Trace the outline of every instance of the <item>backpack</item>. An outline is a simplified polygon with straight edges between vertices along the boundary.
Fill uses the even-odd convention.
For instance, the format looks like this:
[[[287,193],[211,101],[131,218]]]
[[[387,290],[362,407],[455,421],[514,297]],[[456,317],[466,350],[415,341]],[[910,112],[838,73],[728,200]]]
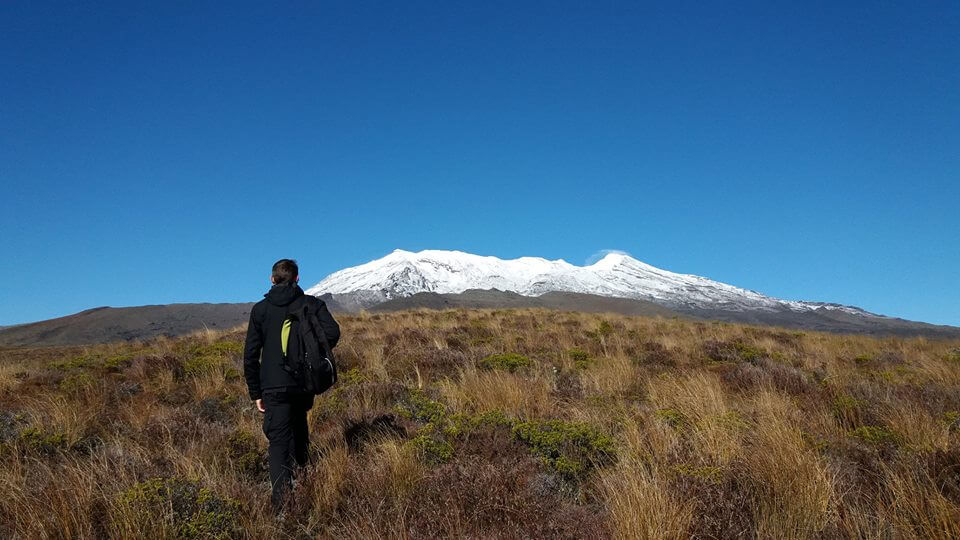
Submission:
[[[301,307],[292,312],[288,312],[283,324],[282,335],[283,357],[282,366],[297,382],[304,392],[318,396],[337,382],[336,361],[316,314],[305,301]]]

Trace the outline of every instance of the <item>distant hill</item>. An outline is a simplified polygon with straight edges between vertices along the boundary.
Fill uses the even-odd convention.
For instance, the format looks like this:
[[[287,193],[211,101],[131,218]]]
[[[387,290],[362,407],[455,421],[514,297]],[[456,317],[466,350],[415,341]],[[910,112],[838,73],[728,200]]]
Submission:
[[[162,336],[178,336],[204,329],[224,330],[248,323],[251,309],[254,303],[175,303],[175,304],[128,307],[97,307],[66,316],[42,321],[0,328],[0,347],[70,345],[94,344],[116,341],[126,341]],[[333,299],[326,295],[322,297],[331,311],[343,313],[344,309]]]
[[[152,305],[132,307],[97,307],[62,317],[0,329],[0,346],[61,345],[91,344],[113,341],[125,341],[160,336],[177,336],[205,328],[221,330],[247,323],[252,303],[185,304]]]

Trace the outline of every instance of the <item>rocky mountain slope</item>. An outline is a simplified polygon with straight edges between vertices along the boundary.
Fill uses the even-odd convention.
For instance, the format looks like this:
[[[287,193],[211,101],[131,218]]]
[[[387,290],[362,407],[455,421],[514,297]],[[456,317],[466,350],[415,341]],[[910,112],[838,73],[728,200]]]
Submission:
[[[917,335],[952,337],[960,335],[960,328],[927,324],[874,314],[856,307],[822,302],[784,300],[698,276],[671,272],[651,266],[625,254],[611,253],[591,265],[577,266],[564,261],[530,257],[507,260],[455,251],[429,250],[414,252],[396,250],[383,258],[335,272],[307,290],[309,294],[325,295],[351,311],[363,309],[399,309],[403,307],[506,307],[519,305],[553,307],[544,295],[561,293],[580,296],[574,301],[568,296],[562,309],[584,310],[584,306],[604,304],[607,311],[622,313],[634,309],[626,304],[596,300],[602,298],[639,301],[665,309],[669,313],[706,319],[819,330],[876,334]],[[477,291],[496,291],[492,298],[480,298]]]
[[[651,266],[625,254],[611,253],[589,266],[577,266],[564,261],[529,257],[507,260],[455,251],[427,250],[415,253],[401,250],[396,250],[381,259],[335,272],[306,291],[310,294],[329,293],[342,302],[361,308],[368,308],[385,301],[424,292],[444,294],[459,293],[470,289],[511,291],[524,296],[538,296],[547,292],[567,292],[644,300],[675,309],[707,309],[729,311],[787,311],[804,312],[821,309],[841,311],[859,315],[870,315],[859,308],[815,302],[786,301],[695,275],[674,273]]]

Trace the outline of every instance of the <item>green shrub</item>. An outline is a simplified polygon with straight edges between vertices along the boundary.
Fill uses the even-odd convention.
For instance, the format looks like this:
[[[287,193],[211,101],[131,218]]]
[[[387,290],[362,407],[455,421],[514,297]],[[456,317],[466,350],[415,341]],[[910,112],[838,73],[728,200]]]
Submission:
[[[66,392],[76,392],[93,385],[94,383],[94,378],[89,373],[80,371],[68,374],[60,381],[58,385],[60,389]]]
[[[20,432],[18,438],[21,445],[30,450],[48,454],[61,450],[66,450],[69,446],[67,438],[64,433],[54,432],[48,432],[40,428],[34,427],[27,427]]]
[[[450,437],[460,437],[472,433],[479,428],[484,426],[501,427],[507,427],[511,428],[516,424],[516,420],[509,418],[501,411],[490,411],[475,415],[470,415],[459,413],[449,416],[448,420],[444,425],[442,429],[443,433]]]
[[[855,398],[846,394],[842,394],[833,399],[832,408],[834,415],[840,419],[848,419],[856,415],[866,402]]]
[[[864,366],[872,363],[874,359],[871,355],[867,354],[860,354],[853,359],[855,364],[859,366]]]
[[[323,421],[344,413],[347,407],[347,403],[344,398],[344,387],[338,383],[337,386],[317,397],[313,409],[313,417],[314,421]],[[401,409],[398,405],[397,410]]]
[[[408,442],[415,448],[418,456],[427,463],[436,464],[442,464],[452,459],[454,452],[453,446],[448,442],[429,434],[420,434]]]
[[[338,374],[338,385],[342,386],[361,383],[367,381],[369,378],[363,371],[356,367],[355,367]]]
[[[227,444],[228,450],[228,455],[234,463],[236,468],[244,474],[253,475],[257,475],[265,471],[265,461],[256,440],[253,435],[243,430],[236,430],[228,438]]]
[[[491,369],[505,370],[510,372],[514,372],[530,365],[530,361],[528,357],[519,354],[511,353],[505,354],[493,354],[486,357],[479,361],[478,366],[485,369]]]
[[[96,359],[94,356],[80,356],[69,359],[53,362],[50,366],[62,371],[69,371],[92,367]]]
[[[443,423],[446,418],[446,407],[440,402],[430,399],[421,390],[412,390],[405,401],[397,405],[396,409],[399,414],[405,417],[419,422],[432,424],[439,427]]]
[[[738,339],[734,341],[727,341],[709,340],[705,342],[703,346],[706,357],[714,362],[723,363],[729,363],[746,362],[755,363],[762,358],[768,356],[765,351]]]
[[[611,324],[607,321],[601,321],[598,327],[597,334],[602,337],[608,336],[613,333],[613,328]]]
[[[869,444],[878,445],[896,445],[899,441],[897,434],[887,428],[880,426],[860,426],[850,432],[851,436],[861,440]]]
[[[219,496],[196,482],[175,478],[153,478],[136,485],[119,494],[116,499],[115,519],[122,517],[131,520],[126,525],[131,528],[145,531],[155,529],[157,524],[163,524],[167,530],[175,531],[178,538],[232,538],[240,536],[242,532],[238,524],[239,502]]]
[[[753,362],[766,355],[765,351],[753,346],[737,340],[734,344],[736,350],[742,361]]]
[[[192,377],[198,376],[210,373],[218,369],[225,364],[223,360],[220,356],[203,355],[198,356],[193,356],[187,359],[183,364],[183,372],[185,376]]]
[[[688,421],[685,415],[676,409],[667,408],[657,410],[654,414],[673,428],[680,429],[687,425]]]
[[[745,419],[736,411],[729,411],[716,417],[720,425],[730,429],[740,429],[748,427],[749,425]]]
[[[578,369],[587,369],[591,361],[589,354],[581,349],[577,348],[574,348],[567,351],[567,353]]]
[[[609,463],[615,455],[613,439],[592,426],[582,423],[572,423],[558,420],[520,422],[513,426],[513,433],[516,438],[524,443],[548,465],[559,473],[569,478],[579,477],[595,466]]]
[[[108,371],[117,372],[127,367],[131,364],[133,357],[131,354],[117,354],[106,359],[101,363],[102,367]]]
[[[244,344],[240,342],[228,341],[221,341],[210,344],[195,344],[191,346],[189,352],[194,355],[201,356],[214,356],[227,357],[241,355],[243,352]]]

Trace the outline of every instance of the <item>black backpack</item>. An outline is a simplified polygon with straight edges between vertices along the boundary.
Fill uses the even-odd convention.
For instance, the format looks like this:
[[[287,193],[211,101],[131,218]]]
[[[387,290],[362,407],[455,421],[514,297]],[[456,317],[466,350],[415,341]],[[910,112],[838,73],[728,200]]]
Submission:
[[[310,394],[319,395],[335,384],[337,380],[336,362],[331,348],[317,316],[305,301],[301,307],[287,314],[291,321],[291,331],[294,323],[297,323],[298,330],[290,333],[287,353],[283,357],[283,367],[298,383],[303,391]]]

